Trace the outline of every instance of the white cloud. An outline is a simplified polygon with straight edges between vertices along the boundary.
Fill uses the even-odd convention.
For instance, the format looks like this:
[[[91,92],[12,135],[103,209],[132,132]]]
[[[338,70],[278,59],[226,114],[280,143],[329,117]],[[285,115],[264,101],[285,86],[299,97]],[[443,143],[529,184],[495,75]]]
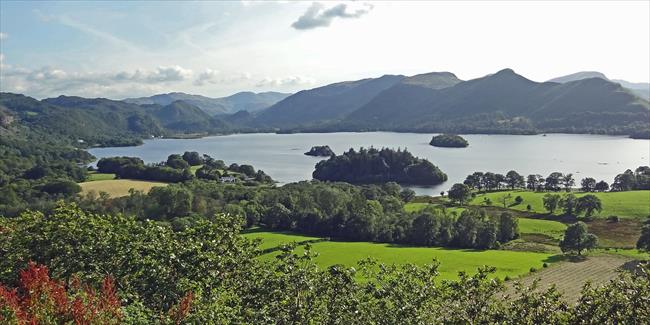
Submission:
[[[207,83],[213,83],[211,84],[217,83],[217,79],[219,75],[219,71],[218,70],[208,69],[210,68],[206,69],[198,75],[197,79],[194,81],[194,85],[198,86],[202,86],[206,84]]]
[[[273,78],[267,77],[259,81],[256,85],[256,87],[272,87],[289,86],[293,86],[310,85],[315,83],[315,79],[305,77],[297,76],[291,76],[283,78]]]
[[[177,65],[173,66],[161,66],[151,70],[137,69],[133,71],[111,72],[70,72],[59,68],[45,67],[33,70],[3,65],[3,70],[0,78],[2,91],[8,91],[25,92],[38,97],[56,96],[62,94],[74,94],[86,96],[107,96],[111,94],[130,93],[137,90],[147,90],[163,89],[171,84],[175,84],[192,79],[192,71]]]
[[[350,4],[342,3],[330,8],[326,9],[324,5],[320,3],[314,2],[291,26],[296,29],[301,30],[313,29],[320,27],[326,27],[330,25],[332,21],[336,18],[348,19],[353,18],[358,18],[370,12],[373,8],[372,4],[365,3],[359,6],[355,4]]]
[[[0,32],[0,40],[3,40],[8,38],[10,36],[6,33],[2,32]]]

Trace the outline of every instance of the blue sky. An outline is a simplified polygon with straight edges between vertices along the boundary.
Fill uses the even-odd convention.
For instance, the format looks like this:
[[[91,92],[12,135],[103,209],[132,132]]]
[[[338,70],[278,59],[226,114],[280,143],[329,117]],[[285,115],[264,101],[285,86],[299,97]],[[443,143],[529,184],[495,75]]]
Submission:
[[[333,82],[394,74],[409,75],[434,71],[452,71],[462,79],[476,78],[508,67],[533,80],[540,81],[582,70],[597,70],[614,79],[647,82],[650,77],[650,2],[493,2],[246,2],[23,2],[2,0],[0,4],[0,90],[23,93],[39,98],[57,96],[61,94],[94,97],[122,98],[174,91],[181,91],[215,97],[227,95],[240,91],[281,91],[292,92]]]

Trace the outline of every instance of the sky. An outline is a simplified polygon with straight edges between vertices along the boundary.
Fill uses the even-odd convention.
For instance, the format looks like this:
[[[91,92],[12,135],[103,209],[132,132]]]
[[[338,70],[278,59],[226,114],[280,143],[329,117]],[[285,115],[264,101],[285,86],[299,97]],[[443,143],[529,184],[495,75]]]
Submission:
[[[610,78],[647,83],[650,78],[650,1],[580,2],[555,1],[455,2],[290,2],[286,1],[180,2],[28,2],[1,0],[0,5],[0,91],[25,94],[37,98],[71,95],[120,99],[178,91],[212,97],[226,96],[241,91],[270,91],[293,92],[341,81],[377,77],[386,74],[411,75],[436,71],[451,71],[464,80],[480,77],[508,67],[532,80],[541,81],[580,71],[600,71]]]

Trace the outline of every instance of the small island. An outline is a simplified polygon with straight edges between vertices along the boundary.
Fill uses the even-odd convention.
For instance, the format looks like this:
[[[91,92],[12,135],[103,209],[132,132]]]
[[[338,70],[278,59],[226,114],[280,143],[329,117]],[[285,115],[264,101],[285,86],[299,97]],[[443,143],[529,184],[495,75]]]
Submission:
[[[469,144],[467,140],[458,135],[450,134],[442,134],[437,136],[433,136],[432,141],[431,139],[430,145],[437,147],[458,148],[463,148],[468,146]]]
[[[334,153],[328,145],[323,145],[325,146],[313,146],[310,150],[310,151],[304,153],[305,155],[323,157],[327,157],[332,156],[335,154]]]
[[[415,157],[407,150],[383,148],[380,150],[373,148],[368,149],[362,148],[358,151],[351,149],[341,155],[333,155],[329,159],[318,162],[312,175],[314,179],[325,181],[340,181],[355,184],[372,184],[390,182],[395,182],[403,184],[422,185],[437,185],[447,180],[447,175],[426,159]]]

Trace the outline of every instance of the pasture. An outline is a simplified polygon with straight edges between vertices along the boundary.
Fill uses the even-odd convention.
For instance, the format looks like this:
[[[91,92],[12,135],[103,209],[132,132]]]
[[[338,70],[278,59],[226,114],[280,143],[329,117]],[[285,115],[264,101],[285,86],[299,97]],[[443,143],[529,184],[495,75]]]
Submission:
[[[577,192],[572,192],[578,197],[588,194],[594,194],[601,200],[603,208],[602,212],[596,212],[595,216],[604,218],[611,215],[618,216],[622,218],[641,219],[650,216],[650,190],[644,190],[642,191],[608,192],[591,193]],[[476,195],[477,196],[469,203],[473,205],[483,205],[484,198],[489,198],[494,206],[501,206],[500,199],[509,194],[511,197],[506,204],[508,208],[521,211],[527,211],[527,205],[531,205],[531,212],[542,214],[548,213],[544,208],[542,198],[548,192],[514,191],[502,191]],[[515,197],[522,196],[523,202],[519,204],[515,204]],[[558,215],[562,214],[561,209],[557,209],[554,214]],[[562,195],[566,192],[552,193]]]
[[[109,173],[99,173],[95,171],[93,171],[88,173],[88,176],[86,180],[87,182],[105,180],[110,180],[115,179],[115,174]]]
[[[435,257],[441,264],[439,270],[441,279],[456,279],[460,271],[474,273],[480,267],[484,265],[496,266],[497,270],[495,276],[501,278],[506,276],[513,277],[528,273],[531,267],[541,268],[544,262],[550,263],[556,260],[553,254],[529,252],[521,252],[501,250],[484,250],[452,249],[437,247],[415,247],[390,244],[359,242],[325,241],[311,244],[312,250],[319,255],[314,259],[319,266],[326,267],[336,264],[342,264],[349,267],[355,267],[360,260],[372,258],[383,264],[405,264],[410,263],[422,265],[431,263]],[[294,241],[298,242],[310,237],[292,235],[288,233],[258,232],[243,234],[248,238],[262,238],[263,242],[279,244]],[[277,252],[273,252],[259,257],[266,260],[273,260]],[[298,246],[296,253],[300,254],[304,249]],[[268,244],[263,248],[269,248]]]
[[[93,191],[96,193],[105,192],[114,198],[129,195],[129,190],[132,189],[147,193],[152,188],[158,186],[166,186],[167,183],[148,181],[121,179],[112,179],[108,180],[101,180],[79,183],[82,189],[82,195]]]

